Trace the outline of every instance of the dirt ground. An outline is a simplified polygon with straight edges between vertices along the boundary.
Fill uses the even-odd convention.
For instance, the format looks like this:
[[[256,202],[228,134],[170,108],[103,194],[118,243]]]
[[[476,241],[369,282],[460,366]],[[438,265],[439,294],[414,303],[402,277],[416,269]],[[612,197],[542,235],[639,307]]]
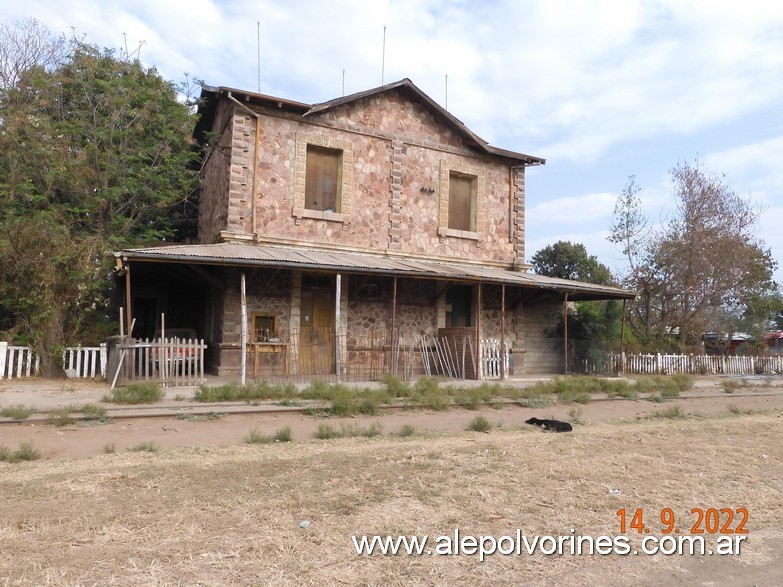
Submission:
[[[475,411],[455,409],[444,412],[391,411],[378,416],[325,420],[339,428],[342,422],[363,427],[379,421],[383,436],[322,441],[312,438],[321,420],[272,405],[266,413],[248,413],[260,407],[243,404],[195,405],[185,389],[170,390],[160,406],[113,410],[114,419],[105,425],[53,427],[44,414],[53,408],[98,401],[106,389],[102,384],[50,382],[0,386],[0,405],[36,405],[41,413],[24,422],[0,424],[0,444],[12,449],[27,440],[43,453],[41,461],[0,465],[0,584],[9,585],[643,585],[783,585],[783,381],[751,381],[731,394],[724,393],[719,380],[701,380],[688,395],[663,403],[611,399],[533,409],[512,405]],[[641,507],[650,536],[662,538],[661,512],[669,507],[687,535],[695,521],[693,507],[749,511],[748,534],[739,555],[553,554],[476,556],[356,555],[353,535],[452,536],[456,528],[464,535],[507,536],[620,536],[619,509],[632,513]],[[270,434],[288,425],[293,429],[293,443],[250,446],[243,441],[251,429]],[[545,434],[523,422],[531,416],[575,421],[573,434]],[[495,425],[487,435],[464,430],[479,413]],[[219,420],[189,421],[176,416],[207,411],[227,413]],[[649,416],[678,405],[689,417],[675,420]],[[128,452],[140,443],[152,443],[164,449],[154,453]],[[417,434],[403,439],[395,434],[405,425],[414,425]],[[625,531],[635,550],[646,535]],[[719,535],[707,533],[705,542],[713,548]]]

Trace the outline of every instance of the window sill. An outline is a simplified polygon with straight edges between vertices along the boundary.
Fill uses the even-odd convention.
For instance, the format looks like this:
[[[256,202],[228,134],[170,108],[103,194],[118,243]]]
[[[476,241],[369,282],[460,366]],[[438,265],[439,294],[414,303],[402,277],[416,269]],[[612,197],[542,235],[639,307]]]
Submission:
[[[438,227],[438,235],[444,237],[450,237],[468,239],[477,241],[481,239],[478,232],[467,231],[452,229],[444,227]]]
[[[346,223],[350,221],[350,215],[328,211],[321,211],[302,208],[293,208],[293,216],[300,218],[306,218],[329,221]]]

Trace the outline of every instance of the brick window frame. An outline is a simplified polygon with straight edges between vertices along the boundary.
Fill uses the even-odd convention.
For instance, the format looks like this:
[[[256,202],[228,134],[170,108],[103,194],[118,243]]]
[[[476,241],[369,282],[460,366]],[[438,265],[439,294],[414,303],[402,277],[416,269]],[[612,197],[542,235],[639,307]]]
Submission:
[[[346,223],[350,222],[352,207],[354,156],[352,143],[328,136],[299,132],[296,135],[295,147],[294,196],[292,215],[299,219],[306,218]],[[308,145],[341,152],[341,160],[342,166],[340,175],[339,206],[339,211],[320,211],[306,208],[305,191],[306,187],[307,149]]]
[[[439,219],[437,232],[439,236],[468,239],[478,241],[484,229],[485,174],[479,166],[462,161],[446,159],[442,159],[440,163],[439,184]],[[458,230],[449,228],[449,184],[452,173],[475,178],[476,187],[475,192],[475,231]]]

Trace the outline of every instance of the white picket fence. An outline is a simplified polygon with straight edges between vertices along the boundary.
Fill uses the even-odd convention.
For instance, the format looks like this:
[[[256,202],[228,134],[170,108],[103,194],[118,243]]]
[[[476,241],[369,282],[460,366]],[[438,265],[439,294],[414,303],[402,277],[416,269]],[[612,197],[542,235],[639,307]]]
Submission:
[[[615,371],[636,374],[662,374],[669,375],[678,373],[701,374],[751,375],[778,375],[783,374],[783,356],[779,355],[761,356],[723,356],[701,355],[645,354],[625,354],[624,362],[621,355],[613,355],[612,360]]]
[[[205,350],[208,348],[203,339],[163,338],[165,339],[153,339],[135,340],[117,345],[120,352],[120,359],[116,372],[109,374],[113,388],[119,382],[124,384],[135,381],[156,380],[163,386],[196,385],[205,381]]]
[[[107,357],[106,343],[96,347],[72,347],[66,348],[62,355],[63,367],[70,377],[79,378],[106,377]],[[17,379],[34,377],[40,375],[40,359],[29,346],[20,346],[10,345],[6,342],[0,342],[0,379]]]
[[[505,353],[501,352],[501,339],[486,339],[480,341],[480,379],[501,379],[501,354],[504,365],[504,373],[508,377],[509,369],[509,344],[505,344]]]

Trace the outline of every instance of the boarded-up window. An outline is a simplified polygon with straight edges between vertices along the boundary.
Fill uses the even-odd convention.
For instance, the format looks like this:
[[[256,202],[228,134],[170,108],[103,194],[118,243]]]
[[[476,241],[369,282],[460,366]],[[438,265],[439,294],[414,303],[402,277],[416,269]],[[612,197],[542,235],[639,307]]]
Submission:
[[[468,327],[472,326],[472,290],[471,286],[451,286],[446,293],[446,327]]]
[[[476,232],[476,186],[477,180],[476,176],[469,175],[452,171],[449,175],[449,197],[448,220],[448,229]]]
[[[342,151],[324,148],[308,144],[306,162],[305,195],[305,208],[312,210],[340,212],[340,195],[342,160]]]

